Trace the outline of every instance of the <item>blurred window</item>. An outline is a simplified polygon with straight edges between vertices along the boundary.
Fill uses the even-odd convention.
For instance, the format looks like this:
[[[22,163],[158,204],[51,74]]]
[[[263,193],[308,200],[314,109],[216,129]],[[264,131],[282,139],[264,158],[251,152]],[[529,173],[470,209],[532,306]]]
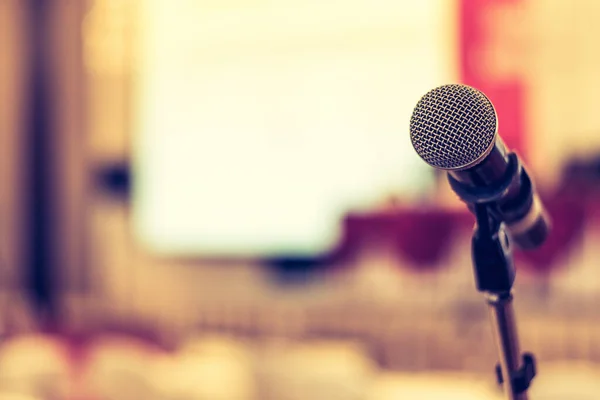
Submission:
[[[409,201],[424,197],[433,187],[433,173],[415,154],[410,144],[408,127],[411,111],[420,96],[435,85],[455,81],[454,2],[442,0],[399,2],[395,0],[241,1],[144,0],[139,6],[134,103],[134,211],[136,236],[155,252],[171,255],[234,255],[253,256],[318,253],[329,249],[340,237],[340,220],[347,211],[371,209],[390,195]]]

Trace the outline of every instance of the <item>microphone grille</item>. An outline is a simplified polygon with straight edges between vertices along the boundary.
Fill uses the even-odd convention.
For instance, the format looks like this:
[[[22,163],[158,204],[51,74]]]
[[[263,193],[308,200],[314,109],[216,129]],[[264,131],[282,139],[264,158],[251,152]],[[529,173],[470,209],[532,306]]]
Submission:
[[[450,170],[465,168],[476,163],[487,154],[493,145],[497,129],[497,119],[495,110],[491,102],[482,92],[466,85],[450,84],[433,89],[421,98],[414,109],[410,122],[410,135],[413,146],[420,157],[431,166],[441,169]]]

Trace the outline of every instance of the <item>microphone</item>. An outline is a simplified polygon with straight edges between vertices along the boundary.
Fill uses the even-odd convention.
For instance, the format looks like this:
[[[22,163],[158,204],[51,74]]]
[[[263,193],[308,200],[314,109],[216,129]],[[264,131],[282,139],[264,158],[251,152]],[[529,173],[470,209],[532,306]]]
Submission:
[[[449,182],[453,190],[474,214],[475,204],[486,204],[492,217],[503,223],[507,231],[517,246],[523,249],[531,249],[541,246],[550,233],[550,220],[540,200],[533,183],[517,154],[508,150],[498,134],[498,121],[495,109],[490,100],[480,91],[469,86],[457,84],[450,84],[435,88],[424,95],[418,102],[413,112],[410,122],[410,136],[413,147],[421,158],[431,166],[447,172]]]

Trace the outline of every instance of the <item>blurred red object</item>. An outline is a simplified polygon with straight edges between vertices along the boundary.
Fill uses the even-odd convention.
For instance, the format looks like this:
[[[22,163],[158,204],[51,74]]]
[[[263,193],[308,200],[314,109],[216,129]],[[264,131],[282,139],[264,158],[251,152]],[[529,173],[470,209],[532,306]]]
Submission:
[[[431,211],[406,212],[397,223],[394,241],[401,252],[403,258],[411,261],[408,265],[413,271],[424,272],[439,269],[442,265],[442,259],[449,253],[451,246],[455,243],[453,239],[459,225],[460,214],[452,212],[439,210]]]
[[[561,194],[555,196],[544,203],[552,221],[552,225],[551,232],[545,243],[538,249],[526,251],[516,251],[515,258],[517,265],[520,269],[538,274],[542,273],[547,273],[561,265],[560,261],[582,237],[587,213],[588,209],[585,203],[585,199],[576,197],[572,194]]]
[[[485,93],[494,104],[502,127],[501,134],[505,144],[510,148],[518,151],[521,156],[526,158],[529,152],[526,127],[527,103],[527,77],[514,70],[501,69],[497,60],[514,58],[514,52],[526,51],[523,41],[514,41],[515,34],[522,28],[516,19],[513,25],[503,24],[504,18],[510,11],[518,13],[527,0],[460,0],[458,4],[459,30],[459,71],[461,83],[475,87]]]
[[[345,238],[339,254],[356,255],[369,246],[388,247],[398,252],[399,263],[417,272],[435,271],[443,265],[443,258],[447,256],[459,237],[465,237],[464,250],[470,251],[469,235],[474,223],[474,217],[465,210],[464,212],[438,209],[425,210],[417,208],[408,208],[389,212],[349,215],[345,221]],[[560,193],[545,201],[546,208],[552,220],[552,231],[545,244],[538,249],[527,251],[515,251],[516,264],[520,269],[538,274],[546,273],[560,265],[560,259],[565,256],[582,237],[586,218],[596,209],[590,206],[588,201],[573,194]]]
[[[362,249],[375,243],[379,246],[390,246],[395,252],[399,252],[399,259],[408,261],[402,264],[416,271],[423,272],[434,270],[442,266],[442,260],[448,253],[454,243],[454,236],[465,227],[471,228],[473,219],[467,212],[459,212],[437,209],[426,210],[416,209],[403,209],[394,211],[369,214],[357,214],[349,215],[345,221],[346,235],[343,248],[347,249],[346,254],[350,252],[358,252]]]

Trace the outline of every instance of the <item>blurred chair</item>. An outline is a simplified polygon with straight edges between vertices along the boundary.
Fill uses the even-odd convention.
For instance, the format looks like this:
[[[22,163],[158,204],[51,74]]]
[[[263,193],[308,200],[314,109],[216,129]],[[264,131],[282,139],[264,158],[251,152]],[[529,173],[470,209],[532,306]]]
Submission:
[[[19,393],[0,393],[0,400],[43,400],[44,398],[45,397],[40,397]]]
[[[549,400],[597,400],[600,396],[600,365],[584,362],[557,362],[555,363],[547,363],[540,365],[540,371],[534,382],[530,391],[532,399]]]
[[[350,400],[364,400],[376,372],[376,368],[362,347],[354,343],[339,341],[326,341],[306,343],[272,349],[264,354],[258,373],[260,400],[333,400],[337,399]]]
[[[152,383],[159,399],[180,400],[255,400],[255,385],[253,373],[252,356],[248,348],[240,342],[223,337],[213,336],[190,338],[173,357],[163,359],[154,367]]]
[[[152,366],[160,360],[162,354],[157,348],[138,340],[124,337],[112,336],[107,336],[96,340],[90,344],[86,359],[86,367],[82,381],[82,385],[88,395],[100,400],[120,400],[149,399],[156,394],[152,391],[151,378]]]
[[[16,398],[20,396],[24,398],[48,398],[63,399],[68,397],[71,391],[72,369],[66,346],[59,339],[40,335],[27,335],[10,339],[0,347],[0,398]]]
[[[225,336],[215,335],[205,335],[198,337],[192,337],[182,343],[178,351],[179,357],[200,356],[216,356],[236,359],[245,365],[249,365],[252,361],[252,352],[249,346],[239,340]]]
[[[423,399],[440,400],[500,400],[504,398],[501,393],[484,380],[467,376],[443,374],[411,374],[389,373],[380,375],[375,382],[366,399],[371,400]]]

